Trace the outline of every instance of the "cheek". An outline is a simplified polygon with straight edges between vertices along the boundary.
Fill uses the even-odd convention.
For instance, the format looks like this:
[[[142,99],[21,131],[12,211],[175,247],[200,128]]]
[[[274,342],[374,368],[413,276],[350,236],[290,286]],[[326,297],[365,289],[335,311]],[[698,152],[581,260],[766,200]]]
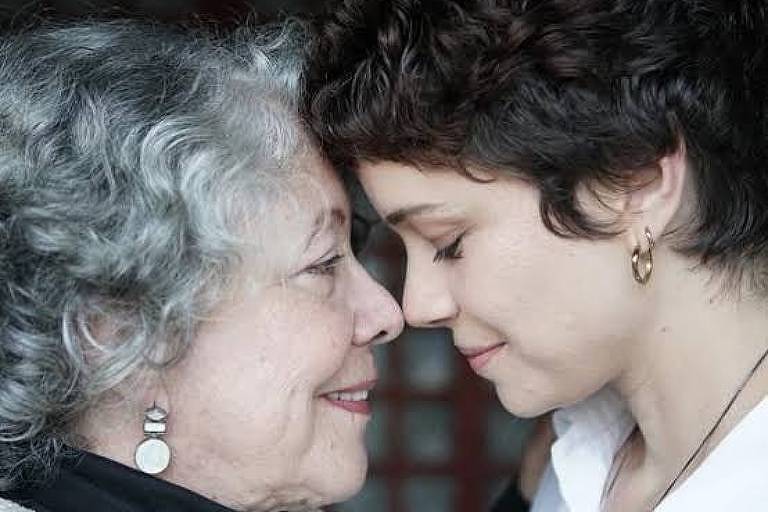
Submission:
[[[290,387],[307,396],[313,396],[331,378],[337,373],[352,346],[353,317],[349,311],[330,300],[311,298],[310,299],[290,301],[290,307],[286,310],[275,313],[270,322],[269,342],[264,350],[269,353],[273,371],[282,375],[273,375],[277,381],[287,381]]]
[[[304,334],[298,336],[302,345],[301,352],[302,363],[308,375],[312,376],[311,380],[315,387],[321,387],[339,371],[353,347],[351,343],[353,332],[353,319],[352,314],[345,311],[329,310],[316,317]]]
[[[254,308],[239,308],[235,314],[221,315],[215,323],[211,322],[201,330],[188,356],[173,372],[174,407],[186,416],[185,426],[198,425],[201,431],[189,433],[193,438],[209,434],[217,444],[222,437],[243,438],[232,446],[250,446],[251,450],[244,449],[242,453],[286,448],[280,443],[302,443],[301,439],[312,426],[316,409],[316,394],[340,368],[351,346],[352,319],[350,314],[295,293],[284,300],[272,301]],[[212,432],[203,432],[208,424],[216,426]],[[228,419],[223,426],[220,418]],[[239,458],[240,451],[231,457]]]
[[[507,338],[518,354],[534,363],[562,367],[594,357],[622,339],[633,328],[632,311],[632,280],[621,247],[614,243],[568,240],[556,237],[541,227],[525,226],[519,229],[484,237],[472,249],[476,254],[468,249],[461,295],[465,296],[466,308]]]

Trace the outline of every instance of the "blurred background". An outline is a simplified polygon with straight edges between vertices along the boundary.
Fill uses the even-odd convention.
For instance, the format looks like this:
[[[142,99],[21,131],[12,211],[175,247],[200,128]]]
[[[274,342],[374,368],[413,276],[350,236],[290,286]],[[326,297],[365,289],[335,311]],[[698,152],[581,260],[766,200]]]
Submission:
[[[452,345],[447,331],[407,329],[397,342],[376,349],[381,382],[374,396],[374,415],[367,434],[372,466],[367,483],[360,495],[328,512],[518,512],[527,509],[516,493],[514,485],[524,443],[532,428],[530,422],[509,415],[499,404],[490,386],[474,374]],[[119,0],[110,1],[54,0],[30,2],[26,0],[0,0],[0,21],[4,27],[28,24],[35,17],[125,16],[153,18],[171,22],[193,20],[231,25],[247,17],[268,20],[287,14],[308,13],[322,8],[326,0]],[[353,237],[359,256],[370,272],[399,298],[401,294],[405,259],[403,248],[395,236],[380,222],[355,183],[349,183],[355,211]]]

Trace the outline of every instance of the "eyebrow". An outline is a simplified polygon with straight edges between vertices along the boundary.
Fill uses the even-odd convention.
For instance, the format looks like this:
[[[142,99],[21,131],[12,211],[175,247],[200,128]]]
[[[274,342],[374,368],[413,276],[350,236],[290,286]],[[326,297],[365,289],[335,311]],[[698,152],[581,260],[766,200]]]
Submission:
[[[315,219],[313,223],[313,228],[305,246],[308,248],[316,236],[320,233],[322,229],[329,224],[325,221],[329,216],[331,220],[330,224],[334,227],[340,227],[345,225],[347,221],[347,216],[343,209],[339,208],[334,208],[329,211],[325,210],[320,212]]]
[[[385,221],[389,224],[394,226],[403,222],[409,217],[426,213],[431,212],[440,208],[444,205],[441,204],[421,204],[417,205],[401,208],[390,213],[385,216]]]

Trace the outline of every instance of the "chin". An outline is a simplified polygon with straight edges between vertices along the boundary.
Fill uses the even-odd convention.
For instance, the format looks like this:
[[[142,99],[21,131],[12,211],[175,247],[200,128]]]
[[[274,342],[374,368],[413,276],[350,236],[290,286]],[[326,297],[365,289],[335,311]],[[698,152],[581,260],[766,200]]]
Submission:
[[[497,386],[496,393],[502,405],[508,412],[517,417],[524,418],[534,418],[543,415],[557,407],[557,405],[549,403],[540,399],[535,394],[525,393],[524,389],[520,388],[512,391],[508,390],[503,387]]]
[[[585,400],[604,386],[603,382],[583,382],[578,384],[560,385],[556,388],[551,386],[544,392],[536,393],[532,390],[511,384],[504,385],[496,384],[496,393],[504,408],[513,415],[523,418],[535,418],[561,408],[571,406]]]
[[[368,456],[362,444],[357,453],[336,453],[337,462],[333,463],[329,461],[324,464],[318,487],[323,489],[322,495],[325,506],[345,501],[351,498],[361,490],[366,480],[368,465]]]

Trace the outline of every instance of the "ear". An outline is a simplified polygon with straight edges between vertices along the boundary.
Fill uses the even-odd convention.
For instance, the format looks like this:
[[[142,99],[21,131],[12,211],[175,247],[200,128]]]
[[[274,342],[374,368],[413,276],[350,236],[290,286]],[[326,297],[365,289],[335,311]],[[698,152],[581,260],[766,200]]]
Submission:
[[[688,166],[686,157],[685,146],[681,143],[677,150],[659,159],[656,166],[638,174],[637,187],[626,195],[624,211],[626,241],[631,249],[639,245],[645,249],[648,244],[644,232],[648,227],[657,243],[673,226],[674,221],[681,207],[687,180]]]

